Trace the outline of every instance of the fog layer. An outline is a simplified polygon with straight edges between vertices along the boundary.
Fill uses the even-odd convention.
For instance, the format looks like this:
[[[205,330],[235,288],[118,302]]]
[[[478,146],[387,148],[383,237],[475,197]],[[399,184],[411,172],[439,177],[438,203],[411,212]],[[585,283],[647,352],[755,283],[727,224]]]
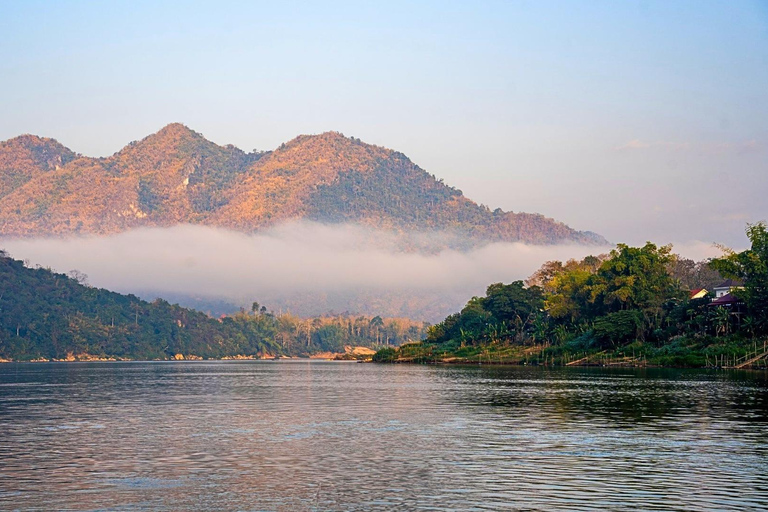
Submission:
[[[471,296],[483,293],[488,284],[526,278],[547,260],[565,260],[609,251],[611,247],[559,246],[533,246],[517,243],[498,243],[467,251],[403,252],[401,238],[391,233],[374,231],[351,225],[326,225],[296,221],[253,235],[209,227],[182,225],[170,228],[144,228],[114,236],[59,239],[0,239],[0,246],[16,257],[63,273],[75,269],[87,274],[89,284],[125,293],[137,293],[145,298],[168,297],[181,301],[186,296],[197,299],[223,299],[237,306],[257,301],[276,311],[288,309],[302,315],[324,314],[330,311],[405,316],[434,322],[458,308]],[[709,244],[693,243],[687,247],[693,258],[713,255]],[[408,235],[440,240],[442,233]]]

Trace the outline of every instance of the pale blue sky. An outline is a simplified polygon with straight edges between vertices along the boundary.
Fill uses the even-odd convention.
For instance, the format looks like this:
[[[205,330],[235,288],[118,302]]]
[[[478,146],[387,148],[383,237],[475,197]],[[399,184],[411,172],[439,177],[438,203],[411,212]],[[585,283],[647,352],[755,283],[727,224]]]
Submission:
[[[768,1],[416,2],[293,3],[285,2],[0,2],[0,141],[25,132],[54,137],[72,149],[91,156],[107,155],[171,122],[181,121],[219,144],[232,143],[244,149],[271,149],[299,134],[334,130],[398,150],[480,203],[509,210],[542,212],[579,228],[598,231],[617,243],[716,241],[742,246],[744,223],[768,218]]]

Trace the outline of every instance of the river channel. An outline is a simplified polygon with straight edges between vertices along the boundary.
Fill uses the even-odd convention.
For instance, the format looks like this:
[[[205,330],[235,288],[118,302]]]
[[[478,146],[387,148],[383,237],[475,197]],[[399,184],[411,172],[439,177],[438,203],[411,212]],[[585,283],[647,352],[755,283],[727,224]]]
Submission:
[[[0,510],[503,510],[743,510],[768,508],[768,381],[765,373],[685,370],[384,365],[331,362],[202,361],[141,363],[37,363],[0,365]]]

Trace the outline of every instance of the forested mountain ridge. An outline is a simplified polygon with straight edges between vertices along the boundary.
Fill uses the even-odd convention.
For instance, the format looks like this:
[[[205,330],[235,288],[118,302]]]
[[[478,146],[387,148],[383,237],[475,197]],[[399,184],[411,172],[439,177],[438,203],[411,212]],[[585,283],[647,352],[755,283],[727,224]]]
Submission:
[[[211,225],[251,232],[288,220],[305,219],[328,223],[351,222],[395,231],[434,230],[454,232],[476,243],[499,241],[545,244],[560,243],[605,244],[605,240],[595,233],[575,231],[564,224],[537,214],[492,211],[474,202],[414,164],[405,155],[334,132],[300,136],[272,151],[248,154],[232,146],[219,146],[181,124],[172,124],[138,142],[134,142],[108,158],[81,157],[52,140],[25,135],[0,144],[0,236],[27,236],[84,234],[109,235],[142,226],[169,226],[181,223]]]
[[[289,314],[276,315],[254,302],[250,311],[215,319],[203,313],[158,299],[148,303],[133,295],[125,295],[85,285],[83,274],[72,272],[68,275],[59,274],[45,268],[30,268],[0,250],[0,360],[66,360],[103,358],[146,359],[256,357],[281,355],[306,356],[320,352],[344,353],[345,347],[395,345],[424,337],[425,324],[407,319],[341,315],[310,318],[299,318]]]
[[[84,356],[150,359],[165,359],[177,353],[216,357],[226,353],[267,352],[275,349],[274,345],[262,339],[244,339],[233,322],[221,323],[201,313],[172,305],[162,300],[149,303],[131,295],[124,295],[83,285],[75,279],[40,268],[27,268],[22,262],[8,257],[0,250],[0,358],[14,360],[66,358],[77,355]]]

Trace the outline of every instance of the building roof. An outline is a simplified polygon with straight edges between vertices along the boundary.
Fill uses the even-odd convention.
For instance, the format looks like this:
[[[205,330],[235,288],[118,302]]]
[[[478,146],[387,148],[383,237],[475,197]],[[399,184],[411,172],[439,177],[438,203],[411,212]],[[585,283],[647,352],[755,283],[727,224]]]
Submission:
[[[722,288],[743,287],[743,282],[742,282],[738,280],[731,279],[727,279],[715,287],[717,289]]]
[[[704,297],[708,292],[709,291],[704,288],[696,288],[698,289],[694,289],[689,292],[689,298],[691,299]]]
[[[727,293],[709,303],[709,306],[720,306],[731,305],[741,302],[737,297],[730,293]]]

